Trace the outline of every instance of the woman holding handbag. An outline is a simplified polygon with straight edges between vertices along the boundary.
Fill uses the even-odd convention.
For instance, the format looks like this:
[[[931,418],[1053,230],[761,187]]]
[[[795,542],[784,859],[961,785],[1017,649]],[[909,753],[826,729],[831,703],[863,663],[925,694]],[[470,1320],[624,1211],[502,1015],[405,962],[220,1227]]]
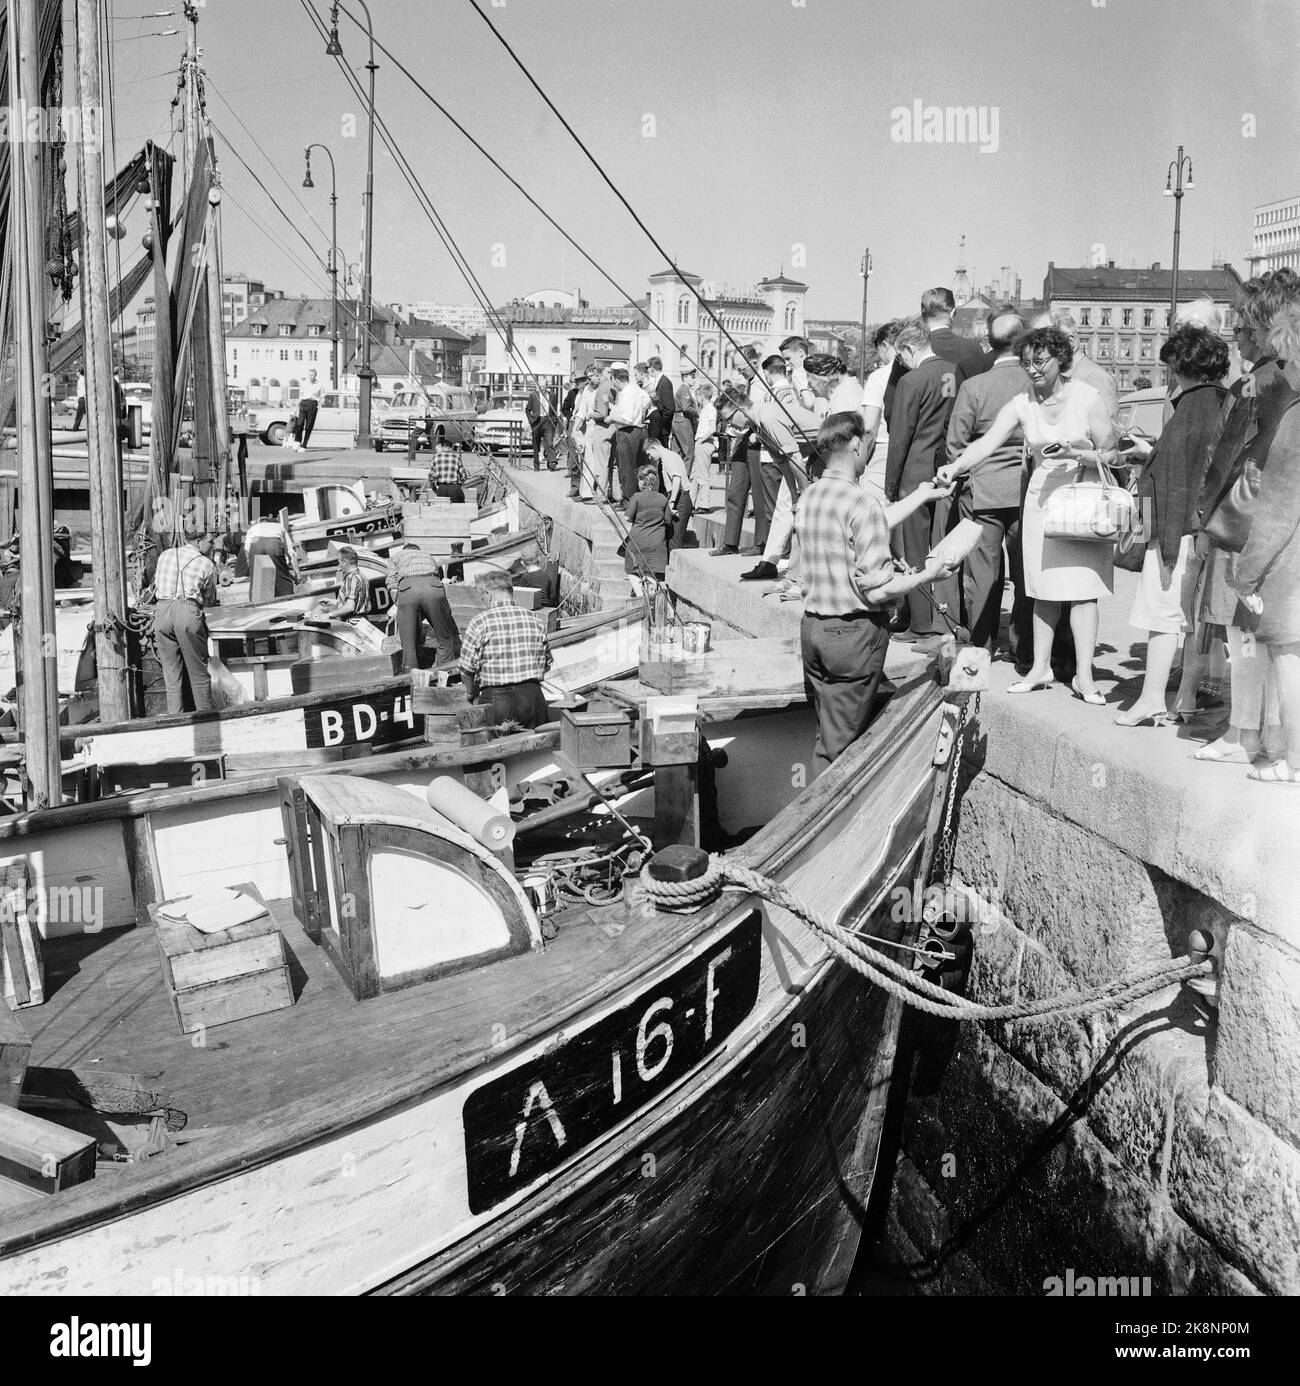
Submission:
[[[1103,399],[1092,385],[1065,376],[1074,359],[1070,339],[1056,328],[1041,328],[1025,333],[1016,344],[1021,363],[1030,379],[1031,393],[1014,397],[1000,411],[988,433],[968,447],[935,476],[943,485],[988,459],[1019,427],[1023,432],[1032,471],[1024,500],[1021,533],[1025,591],[1033,601],[1033,664],[1024,680],[1009,685],[1008,692],[1018,694],[1050,687],[1056,682],[1050,665],[1053,639],[1062,601],[1071,603],[1070,624],[1076,651],[1077,674],[1071,685],[1074,695],[1093,705],[1106,702],[1093,681],[1092,661],[1097,639],[1099,598],[1112,592],[1114,540],[1049,535],[1050,521],[1071,498],[1066,489],[1095,491],[1098,508],[1104,510],[1119,487],[1102,488],[1116,457],[1115,429]]]
[[[1276,419],[1257,498],[1251,514],[1249,536],[1234,566],[1233,584],[1245,607],[1257,621],[1254,638],[1268,647],[1277,689],[1280,717],[1286,741],[1286,754],[1272,763],[1250,770],[1248,778],[1266,783],[1300,785],[1300,410],[1297,397],[1291,399]],[[1292,303],[1278,314],[1266,343],[1286,363],[1283,373],[1294,392],[1300,383],[1300,304]]]
[[[1160,359],[1171,371],[1177,388],[1172,401],[1174,411],[1147,463],[1142,487],[1145,515],[1145,556],[1129,619],[1132,625],[1148,633],[1143,686],[1135,703],[1113,720],[1120,726],[1164,725],[1167,721],[1166,691],[1180,635],[1194,636],[1193,602],[1196,573],[1187,579],[1198,521],[1196,505],[1219,427],[1226,391],[1220,383],[1229,369],[1229,349],[1220,337],[1203,326],[1189,323],[1176,328],[1161,348]]]
[[[1200,495],[1202,530],[1196,540],[1205,560],[1200,581],[1198,619],[1211,631],[1223,630],[1229,648],[1231,688],[1229,725],[1220,737],[1194,753],[1197,760],[1247,765],[1264,756],[1266,745],[1273,742],[1278,716],[1268,646],[1255,639],[1256,616],[1242,603],[1233,585],[1235,565],[1249,535],[1251,511],[1256,503],[1262,472],[1277,423],[1296,395],[1279,362],[1265,344],[1274,319],[1287,304],[1300,301],[1300,275],[1285,267],[1245,282],[1238,302],[1236,335],[1243,361],[1251,363],[1250,372],[1232,385],[1223,423]]]

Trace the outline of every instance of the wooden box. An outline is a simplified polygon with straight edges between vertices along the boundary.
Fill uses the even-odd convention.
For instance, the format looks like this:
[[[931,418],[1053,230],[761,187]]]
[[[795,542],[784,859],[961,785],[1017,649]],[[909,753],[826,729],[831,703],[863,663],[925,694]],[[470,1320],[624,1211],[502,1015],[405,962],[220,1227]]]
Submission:
[[[639,679],[663,694],[691,693],[701,697],[784,696],[801,699],[804,695],[804,674],[801,653],[793,641],[769,638],[754,638],[724,642],[705,653],[685,655],[680,644],[642,644]]]
[[[561,753],[581,770],[609,768],[625,768],[632,765],[630,711],[611,703],[591,702],[586,710],[578,711],[568,708],[561,709]]]
[[[292,1006],[294,1001],[284,940],[269,916],[208,935],[187,924],[162,919],[153,906],[157,940],[164,976],[174,1011],[183,1034]]]
[[[51,1194],[94,1177],[97,1143],[95,1136],[75,1132],[40,1117],[5,1106],[0,1106],[0,1184],[10,1181],[45,1194]]]
[[[0,1107],[17,1107],[21,1094],[31,1051],[31,1041],[20,1022],[4,1002],[0,999]]]

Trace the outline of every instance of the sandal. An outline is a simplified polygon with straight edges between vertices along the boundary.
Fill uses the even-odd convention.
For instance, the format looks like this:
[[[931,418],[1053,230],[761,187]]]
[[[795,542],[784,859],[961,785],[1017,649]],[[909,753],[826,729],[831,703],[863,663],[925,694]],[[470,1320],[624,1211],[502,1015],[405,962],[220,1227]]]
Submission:
[[[1113,720],[1115,725],[1123,727],[1140,727],[1144,726],[1161,727],[1169,725],[1170,717],[1167,712],[1163,712],[1134,715],[1134,709],[1130,709],[1117,715]]]
[[[1256,760],[1264,759],[1264,752],[1262,748],[1254,752],[1249,752],[1237,742],[1225,742],[1221,739],[1203,746],[1190,757],[1200,761],[1231,764],[1252,765]]]
[[[1300,773],[1290,767],[1287,760],[1283,759],[1259,768],[1248,771],[1247,779],[1263,783],[1300,785]]]
[[[1070,688],[1073,696],[1091,705],[1104,706],[1106,701],[1103,695],[1095,689],[1090,693],[1085,694],[1080,687],[1077,675],[1071,682]]]

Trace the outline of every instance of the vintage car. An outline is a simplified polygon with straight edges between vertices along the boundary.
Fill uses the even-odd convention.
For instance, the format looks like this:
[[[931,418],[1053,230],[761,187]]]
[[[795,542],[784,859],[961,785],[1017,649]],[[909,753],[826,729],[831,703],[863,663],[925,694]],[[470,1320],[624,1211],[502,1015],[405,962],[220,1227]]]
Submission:
[[[311,446],[351,447],[359,426],[359,394],[352,392],[325,391],[322,396],[313,428]],[[258,405],[248,410],[248,432],[270,445],[279,446],[290,431],[297,411],[296,404],[282,403],[274,405]],[[376,393],[372,398],[372,428],[377,428],[377,422],[390,403],[389,397]]]
[[[458,387],[440,383],[419,388],[408,386],[397,389],[388,408],[376,420],[371,434],[375,450],[381,452],[390,446],[407,448],[414,430],[418,447],[432,447],[442,442],[465,445],[473,441],[476,416],[470,391]]]
[[[528,396],[526,392],[513,394],[496,394],[491,397],[489,408],[479,416],[474,426],[474,442],[490,451],[506,451],[513,443],[522,448],[530,447],[531,430],[525,411]]]

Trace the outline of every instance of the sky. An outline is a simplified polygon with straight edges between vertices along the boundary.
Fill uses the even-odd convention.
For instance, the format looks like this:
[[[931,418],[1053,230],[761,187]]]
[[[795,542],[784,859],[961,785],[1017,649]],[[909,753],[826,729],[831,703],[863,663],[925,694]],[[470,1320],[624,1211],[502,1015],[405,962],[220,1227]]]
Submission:
[[[856,319],[862,308],[862,250],[871,247],[870,321],[915,311],[924,287],[952,283],[964,235],[966,268],[977,287],[1010,265],[1031,297],[1040,291],[1047,264],[1084,265],[1097,244],[1120,266],[1171,261],[1174,199],[1161,196],[1179,144],[1191,156],[1196,187],[1183,198],[1181,266],[1207,269],[1216,255],[1245,273],[1255,204],[1300,194],[1300,106],[1295,97],[1300,25],[1298,0],[478,0],[677,265],[711,280],[749,282],[784,271],[808,283],[807,316]],[[304,145],[323,142],[337,160],[341,257],[360,261],[366,115],[313,28],[303,0],[205,0],[198,13],[211,117],[289,215],[292,227],[221,143],[223,264],[292,294],[323,296],[330,221],[328,160],[313,154],[314,190],[301,189]],[[466,0],[369,0],[377,41],[389,48],[634,298],[664,262]],[[375,103],[495,305],[540,288],[578,288],[593,306],[623,302],[625,296],[539,217],[380,52]],[[120,164],[148,138],[169,139],[176,67],[185,41],[179,0],[111,0],[116,147]],[[374,293],[379,302],[474,301],[387,151],[376,142]],[[924,141],[927,107],[975,108],[976,126]],[[345,13],[339,19],[345,61],[365,79],[366,35]],[[128,232],[144,229],[138,206]],[[327,20],[325,0],[306,0]]]

